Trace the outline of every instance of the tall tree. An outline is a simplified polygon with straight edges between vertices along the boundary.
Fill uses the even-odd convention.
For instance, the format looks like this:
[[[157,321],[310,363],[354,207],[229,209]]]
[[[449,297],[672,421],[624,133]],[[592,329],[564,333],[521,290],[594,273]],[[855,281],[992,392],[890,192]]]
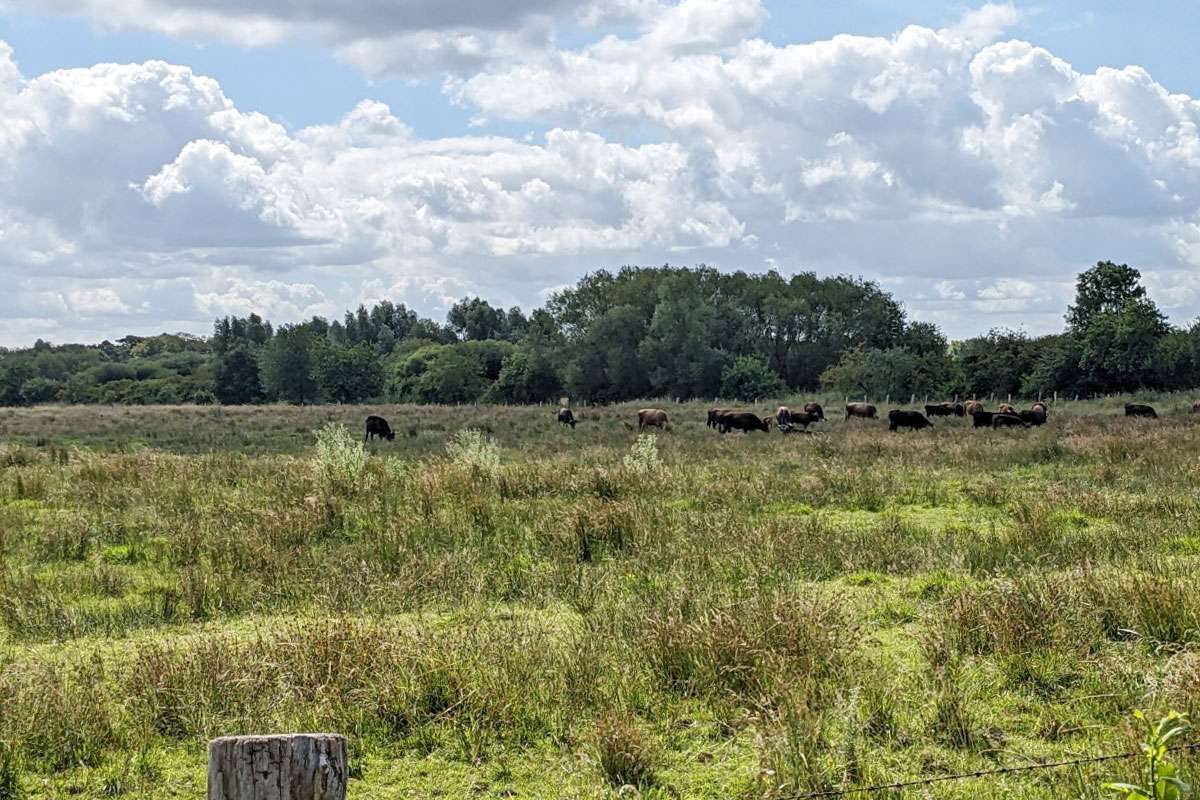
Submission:
[[[212,392],[217,401],[223,404],[246,404],[259,402],[264,398],[264,394],[257,357],[248,346],[243,344],[227,350],[217,357],[213,371]]]
[[[294,403],[314,402],[318,395],[318,387],[315,376],[316,349],[321,338],[306,324],[282,327],[262,350],[260,365],[264,386],[270,396]]]

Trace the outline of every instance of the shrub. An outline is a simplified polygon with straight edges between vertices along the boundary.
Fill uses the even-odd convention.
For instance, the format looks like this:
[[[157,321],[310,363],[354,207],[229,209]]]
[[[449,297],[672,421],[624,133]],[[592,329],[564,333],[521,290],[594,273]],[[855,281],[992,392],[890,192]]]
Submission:
[[[655,749],[649,736],[637,725],[635,720],[627,715],[608,715],[597,721],[595,735],[598,760],[606,778],[615,787],[630,785],[641,788],[653,782],[653,767],[655,759]]]
[[[469,469],[479,475],[494,478],[499,474],[501,465],[499,447],[494,439],[475,429],[466,429],[457,433],[445,447],[452,461]]]
[[[660,470],[662,466],[657,447],[657,437],[653,435],[639,435],[629,452],[623,459],[624,466],[629,471],[639,475],[651,474]]]
[[[316,452],[314,458],[318,479],[326,489],[344,490],[354,487],[358,482],[366,468],[368,456],[361,443],[344,425],[337,423],[330,423],[315,432],[316,440]]]

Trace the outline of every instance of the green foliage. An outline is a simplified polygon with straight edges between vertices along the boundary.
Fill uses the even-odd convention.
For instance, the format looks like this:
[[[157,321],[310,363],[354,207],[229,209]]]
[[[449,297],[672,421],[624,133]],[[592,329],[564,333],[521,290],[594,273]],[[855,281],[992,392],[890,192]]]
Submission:
[[[241,344],[226,349],[217,357],[213,375],[212,391],[217,401],[223,404],[245,404],[261,402],[265,396],[256,355],[246,345]]]
[[[446,451],[452,462],[469,469],[477,475],[494,478],[499,475],[501,464],[499,447],[495,440],[476,429],[466,429],[458,432],[446,445]]]
[[[360,402],[381,395],[384,380],[382,364],[372,348],[365,343],[350,347],[324,346],[316,359],[315,378],[323,396],[330,401],[344,403]]]
[[[416,350],[393,365],[392,373],[387,383],[387,395],[395,401],[406,402],[453,404],[473,402],[481,398],[489,387],[484,368],[477,355],[460,343],[451,345],[427,345]]]
[[[631,447],[629,453],[624,456],[623,461],[624,466],[627,470],[636,475],[648,475],[658,472],[662,469],[662,465],[657,446],[657,437],[652,434],[641,434],[635,441]]]
[[[314,465],[319,482],[324,488],[337,492],[346,492],[357,486],[366,468],[368,456],[360,440],[344,425],[337,423],[329,423],[315,432],[315,442]]]
[[[319,337],[311,328],[305,325],[282,327],[262,350],[259,356],[259,364],[264,387],[269,396],[294,403],[312,402],[318,397],[318,388],[315,375]]]
[[[1190,792],[1190,786],[1182,780],[1178,767],[1167,759],[1172,742],[1190,730],[1190,724],[1187,716],[1173,711],[1153,724],[1140,709],[1133,714],[1145,731],[1146,738],[1141,747],[1145,759],[1144,770],[1137,783],[1107,783],[1103,785],[1106,790],[1128,800],[1183,800]]]
[[[750,401],[777,396],[782,391],[783,385],[778,375],[768,367],[766,363],[754,356],[744,356],[737,359],[721,373],[720,396]]]

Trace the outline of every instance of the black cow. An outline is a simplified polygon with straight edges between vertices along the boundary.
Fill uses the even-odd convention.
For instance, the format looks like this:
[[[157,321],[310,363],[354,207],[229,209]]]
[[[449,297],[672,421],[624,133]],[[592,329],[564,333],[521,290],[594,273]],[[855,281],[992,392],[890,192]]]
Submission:
[[[1025,422],[1019,415],[1011,414],[995,413],[992,419],[992,428],[997,429],[1004,427],[1029,427],[1029,423]]]
[[[909,428],[913,430],[918,430],[934,426],[922,413],[915,411],[910,411],[894,409],[888,413],[889,425],[889,431],[895,431],[901,428]]]
[[[926,416],[930,417],[937,416],[945,416],[947,417],[956,415],[956,405],[949,402],[934,404],[926,404],[924,407]],[[963,416],[959,412],[957,416]]]
[[[1043,409],[1038,406],[1035,406],[1028,410],[1021,410],[1018,415],[1022,421],[1029,425],[1036,426],[1043,425],[1047,420],[1047,416]]]
[[[1125,404],[1124,408],[1126,417],[1144,417],[1157,419],[1157,414],[1153,407],[1149,405],[1139,404]]]
[[[825,417],[822,406],[818,403],[814,402],[810,402],[805,404],[803,409],[804,413],[814,416],[816,420],[824,420]]]
[[[391,429],[387,421],[382,417],[371,415],[366,418],[364,442],[365,442],[377,436],[391,441],[395,439],[395,434]]]
[[[557,422],[561,424],[567,425],[574,429],[576,423],[576,419],[571,409],[563,407],[557,413]]]
[[[812,413],[804,412],[790,412],[787,423],[781,422],[777,419],[778,426],[780,431],[785,434],[795,431],[798,427],[807,430],[808,425],[820,421],[821,418]]]
[[[751,412],[726,412],[718,417],[718,423],[721,433],[726,433],[732,430],[739,430],[743,432],[758,430],[769,432],[770,424],[768,419],[764,419]]]
[[[971,414],[973,422],[973,427],[978,428],[990,428],[994,417],[997,416],[995,412],[981,410],[977,410]]]
[[[711,428],[718,428],[718,420],[720,416],[730,411],[724,409],[709,409],[707,416],[707,426]]]

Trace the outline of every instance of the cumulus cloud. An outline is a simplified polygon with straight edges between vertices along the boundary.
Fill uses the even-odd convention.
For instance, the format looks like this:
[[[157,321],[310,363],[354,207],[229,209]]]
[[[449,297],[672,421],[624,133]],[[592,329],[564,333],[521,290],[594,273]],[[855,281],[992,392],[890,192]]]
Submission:
[[[485,120],[509,120],[541,131],[526,139],[480,134],[423,140],[385,105],[368,99],[335,122],[294,131],[230,101],[217,83],[182,66],[153,62],[22,75],[8,46],[0,45],[0,278],[68,282],[72,287],[30,285],[26,318],[71,320],[71,291],[111,290],[77,298],[97,315],[144,325],[259,309],[288,320],[389,296],[435,313],[468,291],[527,306],[589,268],[667,261],[844,272],[885,280],[917,316],[939,321],[953,336],[979,332],[981,316],[1042,331],[1058,328],[1074,272],[1103,257],[1137,263],[1170,294],[1173,315],[1195,315],[1200,299],[1181,288],[1200,263],[1200,102],[1168,90],[1139,66],[1082,72],[1054,54],[1004,34],[1021,16],[1012,5],[987,5],[940,29],[910,26],[889,37],[838,36],[824,41],[776,45],[753,36],[768,20],[760,0],[530,0],[503,17],[488,11],[471,24],[488,29],[477,49],[456,4],[416,3],[408,17],[351,3],[340,21],[323,0],[297,4],[137,0],[157,25],[196,26],[213,14],[246,20],[250,33],[309,28],[374,62],[372,46],[415,35],[432,48],[445,35],[474,67],[446,84],[447,97]],[[546,16],[566,12],[584,24],[632,26],[573,48],[557,49]],[[47,290],[62,297],[60,306],[36,298]]]
[[[375,0],[119,0],[0,0],[0,8],[83,16],[106,28],[148,30],[171,36],[249,46],[275,45],[305,39],[331,45],[343,59],[372,74],[423,75],[444,70],[468,70],[494,59],[520,55],[548,47],[555,19],[570,18],[585,26],[632,23],[663,11],[657,0],[461,0],[408,0],[388,3]]]

